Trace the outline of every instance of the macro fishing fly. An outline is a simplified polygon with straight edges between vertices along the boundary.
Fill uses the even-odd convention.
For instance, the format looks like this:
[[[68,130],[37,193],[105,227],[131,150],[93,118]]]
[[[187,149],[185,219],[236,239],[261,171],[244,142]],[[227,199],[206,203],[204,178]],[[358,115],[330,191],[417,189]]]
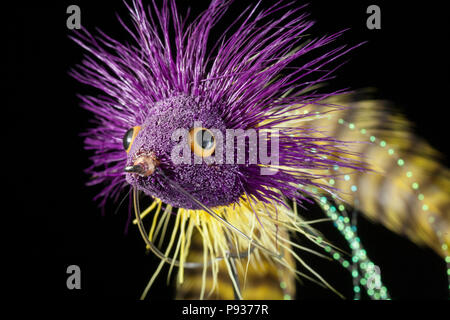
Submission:
[[[211,30],[220,23],[232,1],[213,0],[205,11],[193,19],[180,14],[174,0],[163,1],[161,6],[152,1],[125,1],[132,22],[119,18],[132,43],[118,41],[99,31],[95,37],[84,28],[71,38],[88,53],[82,62],[70,72],[75,79],[98,90],[100,95],[80,95],[82,106],[94,115],[95,126],[85,132],[85,148],[93,151],[89,185],[101,185],[101,206],[124,191],[129,191],[136,224],[147,246],[161,261],[144,290],[142,298],[152,293],[151,286],[166,265],[169,277],[176,270],[177,299],[295,299],[296,279],[305,278],[344,296],[326,281],[328,275],[317,273],[302,256],[302,251],[337,261],[353,275],[355,298],[364,290],[373,299],[390,299],[389,290],[383,283],[378,267],[370,260],[359,238],[352,209],[357,209],[371,219],[418,244],[427,245],[450,262],[447,247],[449,242],[450,172],[435,158],[436,152],[424,140],[413,134],[409,121],[391,109],[388,102],[364,97],[364,91],[334,90],[327,92],[326,85],[343,62],[343,57],[360,45],[333,45],[346,31],[317,37],[308,34],[314,23],[309,18],[307,6],[294,2],[278,1],[264,9],[258,3],[244,9],[219,37],[211,37]],[[332,221],[348,243],[350,249],[337,247],[315,228],[315,224]],[[304,217],[306,203],[315,203],[325,212],[323,219],[309,220]],[[297,240],[300,236],[315,245],[315,251],[302,245]],[[142,198],[152,198],[151,204],[143,207]]]

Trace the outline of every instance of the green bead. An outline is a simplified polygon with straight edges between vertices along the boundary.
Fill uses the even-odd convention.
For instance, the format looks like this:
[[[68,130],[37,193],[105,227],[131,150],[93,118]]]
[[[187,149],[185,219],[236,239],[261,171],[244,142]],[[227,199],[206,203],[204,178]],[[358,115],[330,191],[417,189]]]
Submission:
[[[351,245],[352,249],[359,249],[359,243],[355,241],[351,243],[353,244]]]

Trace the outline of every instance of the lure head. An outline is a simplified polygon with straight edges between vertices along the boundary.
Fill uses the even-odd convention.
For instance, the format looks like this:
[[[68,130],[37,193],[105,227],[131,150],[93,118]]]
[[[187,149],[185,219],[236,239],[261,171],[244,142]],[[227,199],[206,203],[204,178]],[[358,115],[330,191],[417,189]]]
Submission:
[[[187,95],[179,95],[158,102],[150,108],[149,112],[142,124],[126,134],[124,138],[124,145],[128,151],[125,171],[127,182],[138,189],[151,196],[156,197],[173,206],[191,209],[199,209],[198,205],[168,184],[167,180],[157,171],[162,170],[166,176],[183,188],[206,206],[213,207],[229,204],[238,200],[242,192],[238,178],[238,166],[231,164],[208,164],[206,160],[216,152],[225,152],[224,148],[215,148],[216,144],[215,138],[210,128],[225,133],[225,125],[219,113],[218,107],[202,102],[197,101]],[[178,156],[188,157],[180,163]]]
[[[328,189],[322,182],[329,177],[328,169],[335,167],[361,170],[366,166],[352,156],[338,156],[343,144],[305,121],[322,117],[334,107],[324,100],[340,92],[329,93],[316,90],[329,76],[335,68],[334,61],[350,50],[344,46],[312,58],[313,51],[327,45],[340,36],[342,31],[304,43],[305,32],[314,24],[294,9],[281,16],[271,15],[285,7],[278,4],[259,15],[240,16],[231,29],[215,39],[209,35],[229,5],[227,1],[213,1],[206,11],[188,25],[177,13],[175,1],[169,1],[157,15],[160,21],[157,25],[141,1],[133,1],[131,13],[135,29],[134,44],[123,44],[103,34],[96,37],[89,34],[73,36],[74,41],[89,51],[86,59],[71,73],[76,80],[101,90],[101,94],[93,96],[82,96],[82,106],[94,114],[96,126],[86,132],[86,148],[95,151],[91,158],[94,163],[85,171],[91,175],[89,185],[101,184],[103,188],[98,195],[103,207],[109,198],[116,198],[127,182],[137,189],[170,205],[190,209],[198,209],[198,202],[210,207],[225,206],[239,201],[242,196],[267,203],[284,204],[286,198],[302,201],[314,196],[310,191],[317,188]],[[173,151],[181,142],[172,136],[178,129],[185,129],[204,152],[199,156],[203,159],[222,154],[222,163],[197,162],[195,150],[189,154],[190,163],[174,162]],[[257,142],[233,143],[233,149],[245,154],[244,161],[228,159],[228,130],[258,131]],[[197,139],[197,132],[208,132],[217,129],[225,138],[219,151],[210,137]],[[127,132],[124,151],[119,140],[130,127],[134,129]],[[313,106],[319,109],[314,115],[309,109]],[[255,157],[257,148],[257,159],[249,161],[247,155]],[[270,133],[270,137],[260,136],[260,133]],[[299,59],[308,59],[304,61],[298,66]],[[173,187],[171,180],[181,188]],[[323,75],[324,68],[331,71]]]

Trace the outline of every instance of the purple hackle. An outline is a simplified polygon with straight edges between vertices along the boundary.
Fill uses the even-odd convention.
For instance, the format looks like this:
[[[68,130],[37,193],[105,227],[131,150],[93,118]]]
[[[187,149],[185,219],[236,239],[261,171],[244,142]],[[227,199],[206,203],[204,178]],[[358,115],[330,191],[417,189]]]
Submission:
[[[337,67],[326,69],[336,60],[354,48],[343,45],[318,55],[299,66],[294,65],[301,58],[329,44],[341,36],[344,31],[306,41],[306,32],[315,24],[307,19],[308,13],[301,13],[303,7],[294,8],[292,2],[278,1],[267,9],[259,10],[258,5],[249,7],[211,44],[210,34],[230,6],[231,1],[214,0],[204,12],[191,22],[180,17],[174,0],[164,1],[160,9],[153,0],[147,9],[140,0],[127,4],[133,23],[132,29],[119,19],[135,43],[121,43],[100,31],[97,37],[84,30],[71,38],[88,52],[81,64],[70,73],[78,81],[98,89],[101,93],[97,96],[80,96],[83,107],[95,114],[94,126],[85,133],[85,149],[93,150],[92,165],[85,171],[93,177],[88,184],[103,184],[104,188],[98,195],[103,206],[107,198],[117,197],[126,184],[124,171],[127,155],[122,146],[122,137],[128,129],[143,122],[157,102],[179,95],[187,95],[206,102],[210,105],[221,105],[221,116],[228,129],[244,129],[254,128],[266,121],[259,129],[271,129],[286,121],[316,116],[302,113],[286,116],[286,112],[310,105],[327,106],[322,100],[341,93],[345,90],[324,93],[310,89],[331,79]],[[284,128],[279,132],[280,144],[280,165],[291,169],[281,169],[274,175],[260,175],[260,168],[254,165],[242,166],[239,177],[246,193],[262,201],[281,201],[278,189],[286,197],[304,201],[310,195],[304,188],[309,185],[328,191],[334,191],[316,181],[327,176],[314,173],[337,165],[356,170],[364,170],[364,163],[349,158],[351,152],[345,152],[345,143],[326,136],[319,138],[310,136],[317,129],[306,128]],[[303,174],[297,174],[293,169],[303,169]],[[324,108],[323,115],[330,110]]]

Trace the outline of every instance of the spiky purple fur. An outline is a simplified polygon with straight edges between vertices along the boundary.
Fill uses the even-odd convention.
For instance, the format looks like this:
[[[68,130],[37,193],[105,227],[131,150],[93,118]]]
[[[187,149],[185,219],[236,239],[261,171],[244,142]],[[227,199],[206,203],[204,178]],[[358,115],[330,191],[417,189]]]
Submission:
[[[323,72],[324,67],[353,48],[341,46],[319,55],[297,67],[291,68],[292,64],[310,52],[328,44],[340,36],[341,32],[303,43],[303,35],[313,24],[299,8],[292,8],[292,3],[277,2],[268,9],[258,11],[257,6],[247,8],[235,22],[213,43],[209,34],[230,5],[230,1],[214,0],[206,10],[190,24],[180,18],[174,1],[165,1],[159,10],[153,1],[146,12],[141,0],[135,0],[128,8],[133,19],[134,33],[120,20],[136,44],[123,44],[102,33],[95,37],[84,31],[72,39],[90,53],[71,74],[79,81],[99,89],[103,94],[96,96],[81,96],[83,107],[95,114],[95,126],[86,132],[86,149],[94,150],[93,165],[86,170],[93,177],[89,184],[101,184],[105,186],[98,196],[105,200],[116,195],[126,184],[123,169],[129,160],[122,146],[122,137],[129,128],[145,123],[152,114],[154,106],[163,101],[179,96],[191,97],[201,105],[217,107],[217,115],[224,127],[248,129],[268,121],[261,129],[269,129],[284,121],[311,116],[307,114],[286,117],[285,112],[294,105],[300,108],[309,104],[321,104],[322,100],[340,92],[320,93],[314,90],[304,94],[299,93],[330,78],[334,69]],[[315,169],[327,169],[335,165],[357,169],[361,168],[361,163],[344,158],[323,158],[337,151],[343,155],[342,143],[330,137],[311,138],[309,128],[286,128],[280,131],[280,165],[311,172],[298,176],[288,169],[279,170],[275,175],[260,175],[260,168],[254,165],[232,168],[238,180],[224,184],[223,188],[215,186],[216,192],[227,193],[230,197],[221,197],[220,201],[211,201],[202,193],[197,196],[208,205],[236,201],[236,196],[245,192],[263,201],[271,200],[280,201],[278,194],[271,189],[279,189],[287,198],[305,199],[298,190],[310,185],[325,188],[316,181]],[[177,198],[174,192],[162,190],[158,193],[152,189],[151,193],[172,204],[189,207],[185,199]],[[140,184],[141,189],[155,188],[154,176]],[[199,181],[212,181],[217,176],[206,174]],[[292,130],[305,133],[293,137]],[[177,180],[185,187],[189,182]],[[213,45],[212,50],[208,50],[208,45]],[[301,49],[292,50],[302,44]]]
[[[146,152],[150,150],[159,160],[160,166],[166,174],[204,204],[211,207],[229,204],[238,200],[242,192],[239,182],[239,165],[233,164],[215,164],[211,165],[201,164],[194,165],[194,153],[191,152],[191,164],[180,164],[174,165],[171,160],[171,153],[177,142],[172,141],[171,137],[173,132],[180,128],[193,128],[195,120],[207,128],[212,128],[224,132],[226,128],[225,124],[219,115],[220,105],[213,105],[200,101],[196,101],[188,96],[180,95],[159,101],[152,106],[138,136],[132,145],[127,161],[127,165],[132,165],[134,155],[141,151]],[[170,187],[166,181],[157,172],[147,178],[129,174],[125,177],[128,182],[149,195],[157,197],[173,206],[192,209],[197,207],[177,190]]]

